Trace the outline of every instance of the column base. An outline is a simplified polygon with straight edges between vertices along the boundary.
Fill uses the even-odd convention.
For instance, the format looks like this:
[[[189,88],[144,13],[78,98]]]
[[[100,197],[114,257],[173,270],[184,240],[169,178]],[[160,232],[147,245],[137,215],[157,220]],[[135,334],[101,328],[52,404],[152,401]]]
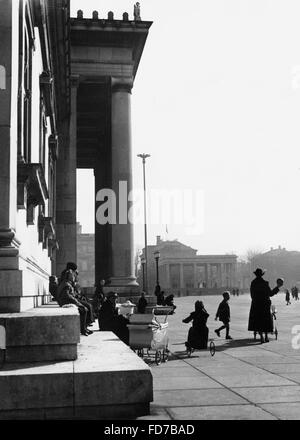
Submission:
[[[112,277],[110,280],[110,284],[103,289],[105,294],[111,291],[113,291],[117,293],[119,297],[120,302],[130,299],[132,302],[137,303],[141,293],[141,289],[139,285],[136,281],[136,277]]]
[[[136,278],[132,276],[133,277],[111,277],[109,286],[116,288],[119,287],[138,287],[139,289],[139,284],[137,283]]]

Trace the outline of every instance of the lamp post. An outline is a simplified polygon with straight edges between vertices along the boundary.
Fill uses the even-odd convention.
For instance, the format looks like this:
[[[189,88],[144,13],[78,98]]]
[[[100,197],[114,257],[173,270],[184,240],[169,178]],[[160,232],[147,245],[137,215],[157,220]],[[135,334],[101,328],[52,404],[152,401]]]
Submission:
[[[156,285],[159,286],[159,275],[158,262],[160,257],[160,253],[161,252],[157,251],[153,253],[155,254],[154,255],[156,262]]]
[[[141,158],[142,158],[143,168],[143,175],[144,195],[144,228],[145,248],[144,252],[145,264],[145,271],[144,281],[145,279],[144,286],[144,290],[147,294],[148,292],[148,276],[147,263],[148,265],[147,256],[147,223],[146,202],[146,183],[145,168],[146,158],[150,157],[150,155],[148,154],[142,153],[144,154],[138,154],[137,156]]]
[[[145,267],[146,259],[143,257],[141,257],[142,270],[143,282],[143,291],[145,291]]]

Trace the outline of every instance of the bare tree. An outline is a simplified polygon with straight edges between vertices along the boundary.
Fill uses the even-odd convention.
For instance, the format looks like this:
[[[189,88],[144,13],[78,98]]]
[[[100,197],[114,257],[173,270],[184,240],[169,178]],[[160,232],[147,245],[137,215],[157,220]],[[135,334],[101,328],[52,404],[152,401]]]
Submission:
[[[255,268],[256,265],[259,264],[259,258],[263,253],[260,249],[254,248],[247,250],[246,255],[247,260],[246,260],[249,265],[250,272],[252,273]]]
[[[250,264],[253,260],[255,258],[262,254],[262,251],[258,249],[248,249],[246,253],[246,258],[247,262],[250,262]]]

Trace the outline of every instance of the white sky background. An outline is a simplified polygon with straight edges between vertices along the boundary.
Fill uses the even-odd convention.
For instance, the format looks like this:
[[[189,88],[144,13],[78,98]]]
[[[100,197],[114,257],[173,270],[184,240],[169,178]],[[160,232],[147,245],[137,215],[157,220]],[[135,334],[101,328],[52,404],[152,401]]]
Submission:
[[[150,30],[133,89],[132,102],[134,185],[142,186],[142,163],[135,155],[144,152],[152,155],[147,161],[147,188],[203,189],[205,196],[204,216],[205,222],[204,233],[193,236],[185,233],[185,228],[169,224],[167,236],[164,225],[148,225],[148,243],[154,243],[156,235],[171,239],[176,238],[203,254],[234,252],[242,256],[249,248],[264,250],[280,245],[290,250],[300,250],[299,216],[300,208],[300,0],[191,0],[187,2],[176,0],[141,0],[141,18],[154,22]],[[99,1],[89,0],[71,0],[72,16],[76,15],[77,9],[82,9],[86,18],[91,17],[93,9],[99,10],[99,17],[106,19],[108,11],[113,10],[119,20],[126,10],[132,19],[134,1],[122,0]],[[87,233],[94,229],[93,200],[86,200],[87,178],[78,178],[78,219]],[[144,239],[142,226],[135,226],[135,242],[142,247]]]

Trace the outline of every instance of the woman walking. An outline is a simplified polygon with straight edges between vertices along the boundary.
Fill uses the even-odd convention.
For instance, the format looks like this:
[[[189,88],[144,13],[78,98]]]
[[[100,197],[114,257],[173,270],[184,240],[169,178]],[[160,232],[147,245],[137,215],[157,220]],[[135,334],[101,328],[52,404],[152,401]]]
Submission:
[[[251,283],[250,292],[252,301],[249,315],[248,330],[260,333],[261,343],[269,342],[268,333],[273,333],[273,320],[271,312],[271,302],[270,297],[278,293],[279,289],[284,284],[282,279],[277,279],[277,286],[273,290],[269,287],[269,283],[262,278],[265,272],[261,269],[257,268],[254,273],[256,277]]]

